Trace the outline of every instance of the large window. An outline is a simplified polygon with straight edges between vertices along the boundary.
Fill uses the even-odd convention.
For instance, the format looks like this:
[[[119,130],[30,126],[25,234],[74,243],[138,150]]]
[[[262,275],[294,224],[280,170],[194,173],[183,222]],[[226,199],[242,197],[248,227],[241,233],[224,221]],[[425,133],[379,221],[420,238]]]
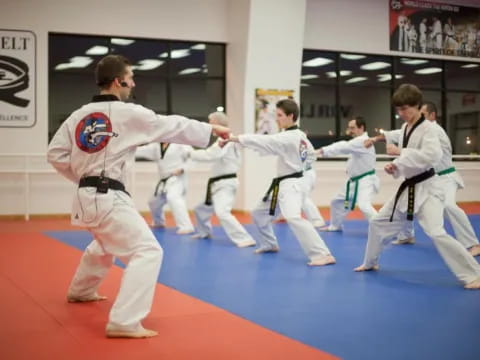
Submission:
[[[368,135],[376,135],[384,129],[400,128],[402,123],[391,104],[391,97],[395,89],[403,83],[411,83],[420,87],[426,101],[431,101],[437,105],[437,120],[446,130],[452,142],[454,154],[478,154],[479,150],[477,143],[480,138],[480,63],[473,63],[443,60],[347,53],[313,50],[304,50],[301,83],[301,126],[307,133],[316,147],[325,145],[344,138],[348,121],[355,116],[362,116],[366,119]],[[385,148],[380,145],[377,150],[383,152]]]
[[[136,84],[131,101],[145,106],[161,114],[179,114],[205,121],[209,113],[221,109],[225,109],[225,45],[216,43],[182,42],[148,39],[105,37],[50,33],[49,38],[49,138],[51,138],[63,121],[68,117],[70,113],[89,101],[98,91],[94,81],[94,69],[97,62],[107,54],[123,54],[133,63]]]

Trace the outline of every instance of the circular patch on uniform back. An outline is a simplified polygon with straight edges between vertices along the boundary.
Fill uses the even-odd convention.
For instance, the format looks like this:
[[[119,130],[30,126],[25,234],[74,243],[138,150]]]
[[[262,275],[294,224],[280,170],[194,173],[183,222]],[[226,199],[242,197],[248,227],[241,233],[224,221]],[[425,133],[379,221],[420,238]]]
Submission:
[[[306,141],[302,140],[300,141],[299,150],[299,154],[302,162],[303,162],[307,159],[308,151],[307,152],[308,147]]]
[[[104,113],[95,112],[84,117],[77,125],[75,133],[75,138],[77,146],[83,151],[90,153],[94,153],[103,149],[108,143],[113,135],[115,137],[119,135],[113,132],[110,120]]]

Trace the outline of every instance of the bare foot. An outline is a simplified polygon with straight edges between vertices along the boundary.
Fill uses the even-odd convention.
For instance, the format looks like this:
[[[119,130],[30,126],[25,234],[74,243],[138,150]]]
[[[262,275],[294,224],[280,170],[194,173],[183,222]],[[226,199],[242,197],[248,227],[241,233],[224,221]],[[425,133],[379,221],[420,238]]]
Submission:
[[[279,251],[279,248],[277,247],[273,247],[271,248],[259,248],[254,251],[255,254],[268,253],[275,253]]]
[[[340,232],[341,230],[341,228],[337,228],[332,226],[333,225],[326,225],[316,228],[320,231],[333,232]]]
[[[468,250],[471,255],[475,257],[475,256],[479,256],[480,254],[480,244],[476,244],[478,245],[475,245],[469,248]]]
[[[374,271],[380,270],[378,265],[375,265],[372,267],[367,268],[365,265],[361,265],[361,266],[354,268],[354,271],[357,272]]]
[[[237,247],[242,248],[254,246],[256,245],[256,242],[252,240],[248,240],[237,244]]]
[[[392,242],[393,245],[402,245],[411,244],[415,244],[416,240],[415,241],[415,237],[408,237],[410,238],[402,239],[398,239]]]
[[[474,290],[476,289],[480,289],[480,278],[477,279],[469,283],[464,286],[465,289],[470,289]]]
[[[310,261],[308,264],[310,266],[322,266],[326,265],[335,264],[336,263],[336,259],[331,255],[329,255],[321,259],[315,260]]]
[[[183,230],[178,230],[177,229],[176,234],[181,235],[185,235],[194,233],[194,230],[192,229],[185,229]]]
[[[198,240],[199,239],[204,239],[211,238],[211,235],[210,234],[206,235],[202,235],[197,233],[197,234],[192,235],[191,238],[192,239]]]
[[[106,337],[109,338],[137,338],[135,339],[142,338],[148,338],[153,337],[158,335],[158,332],[153,330],[145,329],[141,329],[141,330],[134,332],[125,331],[121,330],[106,330]]]
[[[99,294],[95,294],[89,297],[78,297],[71,295],[67,295],[67,301],[71,303],[86,302],[90,302],[106,300],[107,298],[106,296],[98,295]]]

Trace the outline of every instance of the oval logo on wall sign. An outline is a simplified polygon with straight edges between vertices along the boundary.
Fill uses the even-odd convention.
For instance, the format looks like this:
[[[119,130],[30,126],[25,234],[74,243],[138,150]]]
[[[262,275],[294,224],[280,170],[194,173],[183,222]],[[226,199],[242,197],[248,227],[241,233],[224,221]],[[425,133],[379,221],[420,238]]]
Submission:
[[[103,113],[95,112],[97,113],[92,113],[84,117],[77,125],[75,135],[76,145],[83,151],[89,153],[94,153],[103,149],[109,142],[111,137],[116,137],[119,135],[112,131],[112,126],[109,118]]]
[[[13,57],[0,55],[0,100],[19,107],[27,107],[30,101],[22,98],[16,97],[15,94],[28,88],[29,84],[29,69],[26,63],[18,59]]]

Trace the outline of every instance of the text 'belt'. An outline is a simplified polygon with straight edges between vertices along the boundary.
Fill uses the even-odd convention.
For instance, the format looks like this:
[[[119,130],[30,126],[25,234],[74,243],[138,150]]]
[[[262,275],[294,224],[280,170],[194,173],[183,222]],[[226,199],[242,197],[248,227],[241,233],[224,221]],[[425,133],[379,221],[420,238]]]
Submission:
[[[275,213],[276,206],[278,199],[278,195],[280,183],[282,181],[289,178],[299,178],[303,176],[303,172],[302,171],[290,174],[279,177],[273,179],[269,188],[267,192],[264,196],[262,200],[264,202],[268,201],[268,196],[269,198],[270,193],[272,193],[272,198],[271,200],[269,213],[272,217]]]
[[[124,184],[119,181],[107,177],[99,176],[88,176],[80,179],[79,188],[84,187],[95,187],[99,193],[107,193],[108,189],[124,191],[123,192],[130,196],[130,195],[126,190]]]
[[[348,210],[349,204],[349,199],[350,183],[353,182],[355,183],[355,187],[353,197],[352,199],[351,210],[354,210],[356,204],[358,192],[358,188],[359,180],[366,176],[375,174],[375,170],[374,169],[359,175],[351,178],[347,181],[346,188],[346,194],[344,202],[344,208]]]
[[[211,190],[213,183],[214,183],[220,180],[228,179],[232,178],[236,178],[238,176],[234,173],[230,174],[227,174],[209,178],[207,185],[207,189],[205,201],[205,205],[212,205],[212,194]]]
[[[404,180],[397,191],[391,216],[390,217],[390,222],[392,222],[395,210],[398,200],[405,189],[408,187],[408,195],[407,216],[407,220],[411,221],[413,220],[414,212],[415,189],[415,185],[432,177],[436,174],[433,168],[432,169],[408,179]]]

